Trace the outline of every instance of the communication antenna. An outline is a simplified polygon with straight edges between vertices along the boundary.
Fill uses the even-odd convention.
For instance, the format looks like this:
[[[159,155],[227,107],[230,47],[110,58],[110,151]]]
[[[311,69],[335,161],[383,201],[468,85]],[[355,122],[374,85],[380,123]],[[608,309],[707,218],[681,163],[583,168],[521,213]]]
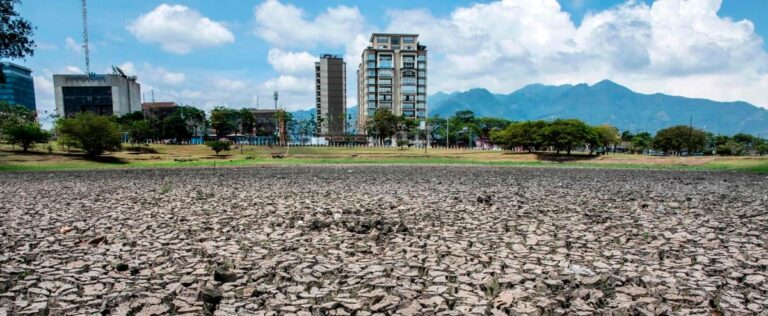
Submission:
[[[152,88],[151,93],[152,103],[153,105],[155,104],[155,100],[154,91]]]
[[[82,46],[84,51],[85,63],[85,69],[87,74],[90,74],[90,65],[89,50],[88,39],[87,16],[87,7],[86,0],[82,0],[82,8],[83,30],[83,42]]]
[[[275,110],[279,109],[278,108],[278,97],[279,99],[278,91],[274,91],[273,98],[274,98],[274,102]]]

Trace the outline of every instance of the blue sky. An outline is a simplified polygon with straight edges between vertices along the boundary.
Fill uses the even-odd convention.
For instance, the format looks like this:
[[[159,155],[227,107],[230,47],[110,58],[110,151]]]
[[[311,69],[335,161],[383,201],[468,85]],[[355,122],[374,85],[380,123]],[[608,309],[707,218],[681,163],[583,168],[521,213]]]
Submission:
[[[768,45],[764,39],[768,31],[768,1],[756,0],[601,0],[405,1],[289,1],[181,0],[177,1],[91,0],[88,6],[92,72],[105,72],[114,64],[138,76],[147,100],[153,90],[157,101],[171,100],[208,109],[218,104],[235,107],[254,106],[258,97],[264,104],[274,88],[281,91],[283,105],[292,109],[313,108],[313,61],[316,55],[329,52],[344,55],[348,65],[349,90],[348,105],[355,105],[355,72],[360,52],[371,32],[390,31],[421,33],[421,42],[430,48],[429,93],[459,91],[482,86],[496,93],[508,93],[528,84],[594,83],[608,78],[641,92],[657,92],[727,101],[740,99],[768,107]],[[34,56],[18,62],[33,68],[39,109],[53,110],[51,74],[83,72],[80,1],[24,0],[19,11],[37,27],[35,38],[39,46]]]

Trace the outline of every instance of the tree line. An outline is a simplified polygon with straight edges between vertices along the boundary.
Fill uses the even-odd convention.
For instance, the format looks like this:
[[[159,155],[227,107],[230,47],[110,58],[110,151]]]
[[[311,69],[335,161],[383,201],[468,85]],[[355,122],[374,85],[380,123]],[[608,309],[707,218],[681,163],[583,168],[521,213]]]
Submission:
[[[648,132],[632,133],[628,131],[621,132],[611,125],[591,125],[576,119],[537,120],[515,122],[495,117],[476,117],[472,111],[460,111],[447,118],[436,116],[428,118],[426,130],[420,129],[418,120],[398,116],[387,110],[378,110],[365,127],[366,134],[380,144],[396,141],[400,147],[416,140],[424,140],[428,135],[433,145],[471,147],[478,142],[495,145],[507,150],[517,149],[532,152],[552,151],[569,154],[575,151],[585,151],[591,154],[616,150],[634,153],[647,153],[652,150],[669,155],[695,154],[742,155],[755,154],[768,155],[768,141],[759,137],[742,133],[731,136],[717,135],[689,126],[674,126],[660,130],[654,135]],[[206,136],[209,127],[215,130],[216,140],[230,134],[275,136],[259,130],[251,111],[217,107],[212,110],[209,119],[204,111],[190,106],[179,106],[165,116],[145,115],[139,111],[119,117],[80,113],[70,117],[56,119],[52,132],[44,130],[36,120],[36,113],[21,106],[0,103],[0,136],[7,143],[20,146],[23,152],[54,137],[59,145],[66,149],[77,148],[93,156],[120,149],[125,136],[135,146],[148,140],[174,140],[170,143],[184,143],[196,136]],[[295,120],[289,111],[282,115],[291,138],[297,139],[318,133],[316,119]]]

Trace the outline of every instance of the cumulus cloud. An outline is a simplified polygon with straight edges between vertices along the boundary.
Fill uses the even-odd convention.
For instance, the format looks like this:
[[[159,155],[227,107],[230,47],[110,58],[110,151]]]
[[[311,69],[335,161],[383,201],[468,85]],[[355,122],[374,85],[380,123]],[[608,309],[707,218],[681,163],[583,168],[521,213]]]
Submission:
[[[345,45],[352,38],[363,30],[364,24],[364,18],[356,7],[339,6],[328,9],[311,20],[306,19],[303,10],[291,4],[284,4],[277,0],[266,0],[255,8],[254,16],[258,25],[254,33],[278,47],[292,47],[321,44],[326,46],[331,45]]]
[[[69,74],[81,74],[85,73],[82,69],[76,66],[70,65],[69,65],[65,67],[65,72]]]
[[[143,42],[158,43],[166,51],[177,54],[186,54],[197,48],[216,46],[234,42],[235,36],[222,23],[213,21],[194,10],[182,5],[175,5],[161,4],[153,10],[140,16],[129,24],[127,28],[136,38]]]
[[[310,73],[314,74],[314,69],[317,58],[305,51],[301,52],[290,52],[284,51],[278,48],[272,48],[268,54],[268,61],[274,69],[281,73]]]
[[[452,91],[483,87],[505,94],[530,83],[556,84],[585,82],[592,83],[605,79],[611,79],[643,92],[661,92],[722,100],[742,99],[768,107],[768,95],[761,86],[768,79],[768,55],[763,48],[762,39],[755,33],[753,24],[747,20],[737,21],[718,15],[722,0],[658,0],[649,5],[644,2],[631,0],[609,9],[587,14],[577,27],[556,0],[503,0],[457,8],[448,17],[436,17],[426,10],[390,11],[387,31],[419,33],[421,42],[430,50],[430,89]]]
[[[77,42],[71,37],[66,37],[65,40],[65,45],[67,49],[76,52],[80,52],[82,49],[82,44],[81,44]]]

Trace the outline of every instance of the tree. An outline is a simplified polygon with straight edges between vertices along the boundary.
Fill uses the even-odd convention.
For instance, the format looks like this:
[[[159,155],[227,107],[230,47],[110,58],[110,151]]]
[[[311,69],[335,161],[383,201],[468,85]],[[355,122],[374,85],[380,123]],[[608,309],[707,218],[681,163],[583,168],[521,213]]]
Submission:
[[[239,117],[241,132],[242,134],[253,135],[256,124],[256,120],[253,114],[249,109],[244,108],[239,111]]]
[[[480,117],[475,120],[475,124],[476,124],[479,131],[478,135],[482,138],[489,138],[490,136],[491,132],[501,130],[513,123],[509,120],[501,118],[489,117]]]
[[[145,120],[130,122],[126,129],[129,135],[130,143],[136,146],[142,142],[152,137],[152,131],[149,122]]]
[[[236,131],[239,124],[239,115],[238,111],[224,107],[215,107],[211,112],[211,126],[216,130],[216,134],[218,138],[222,138],[231,133]]]
[[[525,121],[510,124],[509,126],[502,130],[491,132],[491,141],[502,146],[503,148],[508,150],[517,147],[521,147],[525,150],[532,152],[539,148],[543,145],[541,132],[547,126],[547,122],[543,121]]]
[[[188,141],[195,135],[195,131],[202,130],[204,134],[207,127],[207,122],[205,116],[205,112],[192,106],[181,106],[176,108],[173,112],[159,122],[161,133],[161,137],[167,139],[174,139],[179,142],[182,141]]]
[[[607,148],[613,145],[619,144],[621,142],[621,138],[619,134],[617,128],[610,125],[603,125],[592,127],[592,131],[594,138],[591,144],[595,147],[603,147],[606,152]],[[590,146],[591,153],[594,149],[593,146]]]
[[[99,116],[89,112],[83,112],[69,118],[61,118],[56,121],[55,125],[56,131],[60,141],[63,141],[66,145],[81,149],[86,152],[86,156],[93,157],[98,156],[107,151],[115,151],[121,148],[121,135],[117,123],[105,116]]]
[[[651,148],[652,144],[653,138],[650,133],[646,132],[641,132],[634,135],[631,140],[631,146],[630,151],[637,153],[642,153]]]
[[[205,143],[209,148],[215,152],[216,156],[218,156],[221,151],[226,151],[230,150],[230,142],[224,141],[217,140],[213,141],[208,141]]]
[[[636,135],[631,132],[632,131],[626,130],[621,133],[621,141],[628,142],[632,141]]]
[[[379,140],[379,142],[391,137],[397,132],[398,121],[398,117],[388,110],[384,109],[378,109],[374,114],[373,119],[368,122],[366,128],[369,134],[371,134]]]
[[[47,142],[50,138],[50,133],[49,133],[41,128],[39,123],[24,122],[22,123],[14,124],[4,127],[3,132],[5,138],[8,143],[21,146],[23,151],[26,152],[37,143],[42,143]]]
[[[546,144],[554,147],[558,153],[564,150],[569,156],[574,148],[585,145],[589,141],[592,131],[590,127],[582,121],[575,119],[557,119],[551,123],[542,130],[543,137]]]
[[[741,143],[732,139],[721,145],[717,145],[715,149],[717,155],[730,156],[737,156],[742,155],[746,151],[746,147]]]
[[[37,114],[36,112],[25,107],[20,105],[10,105],[4,101],[0,101],[0,129],[4,128],[3,127],[26,122],[28,123],[36,121]]]
[[[652,144],[654,148],[664,151],[670,154],[677,155],[681,154],[683,151],[687,151],[689,154],[703,150],[706,143],[707,137],[706,133],[701,130],[682,125],[678,125],[658,131],[654,139]]]
[[[15,9],[15,5],[21,2],[18,0],[0,0],[0,58],[20,59],[34,54],[35,42],[31,38],[34,33],[34,29],[29,21],[21,17]]]

